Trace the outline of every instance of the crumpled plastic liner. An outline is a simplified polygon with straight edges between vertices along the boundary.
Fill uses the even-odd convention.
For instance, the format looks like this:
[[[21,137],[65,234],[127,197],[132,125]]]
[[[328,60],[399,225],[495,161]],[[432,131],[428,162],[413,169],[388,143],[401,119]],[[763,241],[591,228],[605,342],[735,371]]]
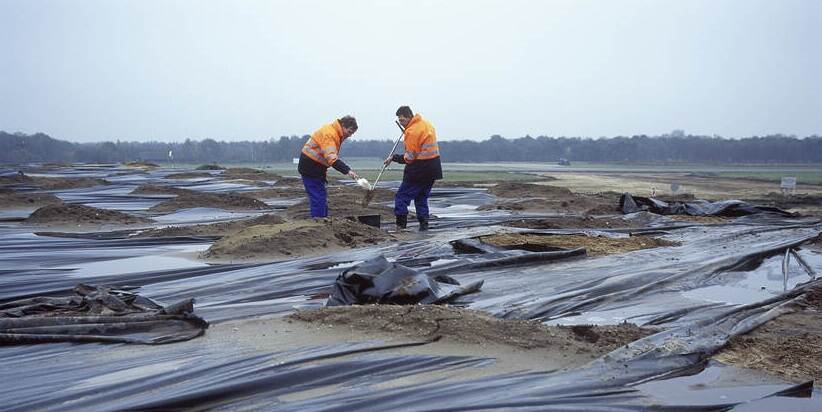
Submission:
[[[625,214],[646,211],[658,214],[669,215],[714,216],[723,216],[732,217],[749,215],[761,213],[769,213],[784,216],[793,216],[795,214],[773,207],[760,206],[737,200],[729,200],[714,202],[699,200],[692,202],[681,202],[669,203],[653,198],[634,196],[628,193],[623,193],[619,201],[619,209]]]
[[[438,379],[436,373],[486,365],[490,360],[460,357],[401,355],[382,351],[380,344],[345,344],[305,348],[289,348],[273,354],[227,346],[205,347],[189,344],[155,346],[151,351],[125,352],[109,346],[56,344],[1,347],[0,396],[10,410],[166,409],[387,410],[455,410],[480,409],[555,410],[669,410],[726,410],[741,401],[744,408],[770,404],[784,398],[753,395],[730,402],[705,404],[697,392],[683,402],[668,405],[644,390],[640,384],[700,373],[708,357],[732,337],[796,308],[793,301],[818,284],[792,258],[784,275],[779,268],[786,251],[793,250],[816,273],[822,273],[822,253],[804,246],[822,233],[822,222],[760,212],[715,225],[673,222],[660,215],[646,217],[654,228],[600,231],[620,234],[651,233],[681,245],[592,258],[562,250],[552,257],[525,251],[484,248],[469,250],[454,246],[502,229],[495,225],[507,219],[504,214],[479,212],[465,217],[462,213],[438,218],[435,230],[419,239],[314,257],[255,264],[225,265],[158,271],[124,267],[122,273],[109,275],[102,284],[140,286],[140,295],[168,302],[194,297],[198,300],[197,314],[214,322],[321,307],[347,262],[366,261],[380,255],[429,276],[447,275],[466,285],[484,279],[482,290],[453,302],[505,318],[538,319],[548,323],[589,323],[612,324],[627,321],[660,327],[664,330],[571,371],[515,373],[470,379]],[[79,262],[159,253],[163,239],[136,247],[122,239],[48,239],[14,235],[0,240],[0,303],[28,296],[64,294],[75,282],[96,278],[94,273],[79,273],[71,266]],[[446,188],[432,193],[432,206],[446,210],[465,201],[480,203],[491,197],[475,189]],[[801,403],[808,410],[819,409],[815,398],[776,402],[780,405]],[[383,388],[381,382],[412,376],[411,382]],[[144,183],[159,183],[161,176],[151,171]],[[3,234],[20,230],[13,223],[0,228]],[[754,289],[756,293],[742,303],[736,298]],[[808,395],[808,385],[794,387],[800,395]],[[69,259],[71,249],[82,251]],[[782,385],[772,393],[792,388]],[[563,231],[536,231],[552,235]],[[783,276],[789,281],[783,292]]]
[[[208,326],[207,322],[193,314],[193,299],[184,300],[164,307],[149,299],[130,292],[79,284],[74,289],[75,295],[67,297],[36,297],[0,303],[0,346],[40,343],[69,342],[79,343],[94,342],[156,344],[171,343],[192,339],[203,334]]]
[[[446,303],[459,297],[479,291],[483,282],[479,281],[463,286],[453,279],[444,275],[437,277],[427,275],[399,264],[389,262],[383,255],[372,259],[345,270],[334,283],[331,294],[326,305],[331,306],[373,304],[395,304],[402,305]]]

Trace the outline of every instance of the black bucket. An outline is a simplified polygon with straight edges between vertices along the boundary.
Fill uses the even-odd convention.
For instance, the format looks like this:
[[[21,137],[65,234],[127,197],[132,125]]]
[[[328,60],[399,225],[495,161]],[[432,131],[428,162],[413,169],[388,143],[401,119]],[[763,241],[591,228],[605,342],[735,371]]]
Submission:
[[[381,216],[378,214],[374,215],[362,215],[356,217],[359,222],[373,227],[380,228],[381,220]]]

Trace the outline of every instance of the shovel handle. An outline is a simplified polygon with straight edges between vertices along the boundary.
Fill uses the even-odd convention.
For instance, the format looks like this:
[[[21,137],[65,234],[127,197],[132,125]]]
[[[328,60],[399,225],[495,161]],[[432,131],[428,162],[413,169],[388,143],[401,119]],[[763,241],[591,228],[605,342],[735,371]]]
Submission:
[[[389,156],[393,156],[394,153],[405,132],[405,130],[399,122],[395,120],[395,124],[403,131],[396,141],[389,155]],[[372,186],[372,191],[375,189],[383,173],[388,166],[389,165],[385,163]]]

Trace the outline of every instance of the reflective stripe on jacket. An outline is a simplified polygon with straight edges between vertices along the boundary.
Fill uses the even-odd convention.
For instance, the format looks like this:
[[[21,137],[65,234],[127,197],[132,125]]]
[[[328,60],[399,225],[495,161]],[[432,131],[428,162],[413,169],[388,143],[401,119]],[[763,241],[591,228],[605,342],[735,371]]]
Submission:
[[[436,133],[432,124],[428,121],[423,119],[420,114],[415,114],[406,127],[404,140],[405,148],[405,152],[403,156],[406,164],[410,164],[416,160],[424,160],[433,159],[439,157],[439,149],[437,144]]]
[[[301,152],[316,162],[326,167],[330,167],[337,161],[342,140],[342,127],[337,119],[332,122],[323,126],[312,134],[310,138],[303,147]]]

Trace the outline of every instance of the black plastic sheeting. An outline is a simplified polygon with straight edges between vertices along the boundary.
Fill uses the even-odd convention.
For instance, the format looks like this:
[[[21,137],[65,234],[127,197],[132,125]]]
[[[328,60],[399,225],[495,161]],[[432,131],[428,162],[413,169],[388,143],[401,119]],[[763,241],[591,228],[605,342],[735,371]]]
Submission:
[[[185,341],[202,335],[208,326],[207,322],[193,314],[193,299],[184,300],[164,307],[149,299],[131,292],[79,284],[74,289],[75,295],[67,297],[37,297],[18,300],[0,304],[0,345],[12,345],[63,342],[83,343],[89,342],[160,344]]]
[[[659,327],[663,330],[570,371],[538,372],[527,371],[469,379],[471,369],[490,364],[492,359],[457,356],[399,355],[388,345],[372,342],[288,348],[273,353],[236,345],[202,346],[195,340],[173,345],[143,346],[56,344],[0,347],[0,398],[8,410],[239,409],[314,410],[465,410],[486,409],[549,410],[726,410],[730,408],[769,410],[789,406],[811,410],[820,408],[817,391],[810,400],[784,396],[810,395],[808,385],[773,384],[722,389],[734,395],[725,399],[706,399],[703,392],[682,390],[680,380],[697,378],[716,370],[707,359],[731,337],[749,330],[781,314],[794,311],[808,289],[820,286],[803,266],[818,274],[822,268],[822,252],[805,246],[822,233],[822,222],[760,212],[718,225],[685,224],[642,212],[626,215],[626,219],[646,219],[651,229],[623,230],[511,230],[551,235],[571,233],[617,237],[651,233],[681,245],[592,258],[581,251],[535,252],[489,248],[474,238],[500,230],[498,224],[512,217],[501,212],[481,213],[470,209],[492,199],[480,190],[451,188],[433,191],[432,208],[439,217],[431,233],[414,240],[315,257],[259,264],[211,265],[175,259],[173,254],[206,248],[211,239],[186,238],[141,240],[102,236],[55,238],[33,236],[30,229],[12,222],[0,225],[0,304],[33,296],[65,297],[77,282],[139,288],[139,293],[160,303],[196,298],[198,315],[213,323],[322,307],[341,272],[380,255],[427,276],[447,276],[464,285],[485,281],[480,292],[458,297],[454,303],[505,318],[540,320],[549,324],[614,324],[625,321]],[[82,190],[82,202],[103,201],[141,183],[166,183],[161,177],[177,170],[161,169],[137,176],[121,176],[118,184]],[[121,172],[116,169],[98,168],[88,172],[102,178]],[[202,189],[226,190],[225,186],[207,180],[196,183]],[[666,384],[683,394],[674,400],[662,397]],[[208,213],[192,218],[180,213],[183,221],[208,220]],[[394,379],[407,383],[387,387],[380,384]]]
[[[331,306],[373,304],[394,304],[398,305],[421,304],[437,304],[446,303],[462,296],[479,291],[483,282],[477,281],[465,286],[461,286],[458,281],[445,275],[435,276],[430,276],[399,264],[390,262],[382,255],[343,271],[336,281],[326,305]]]
[[[760,206],[737,200],[730,200],[711,202],[702,200],[691,202],[680,202],[668,203],[658,199],[635,196],[625,192],[619,199],[619,209],[625,214],[643,211],[665,215],[717,216],[735,217],[763,213],[770,213],[782,216],[793,216],[795,214],[773,207]]]

